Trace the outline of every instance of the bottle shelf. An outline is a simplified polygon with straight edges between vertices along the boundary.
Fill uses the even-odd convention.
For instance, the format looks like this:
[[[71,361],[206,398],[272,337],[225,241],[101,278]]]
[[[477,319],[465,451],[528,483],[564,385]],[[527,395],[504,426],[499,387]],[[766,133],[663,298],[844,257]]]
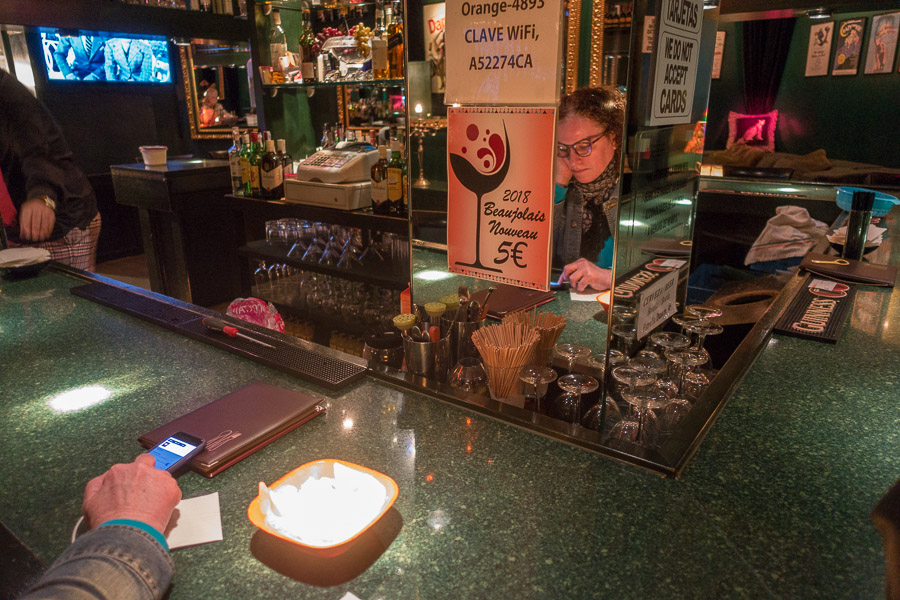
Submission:
[[[347,86],[366,87],[382,87],[386,88],[391,87],[405,87],[405,79],[383,79],[381,80],[369,80],[326,82],[300,83],[263,84],[263,89],[301,89],[314,88],[343,87]]]
[[[341,8],[350,9],[362,7],[376,7],[376,2],[344,2],[339,5],[337,2],[332,5],[321,4],[319,5],[313,5],[307,0],[302,1],[278,0],[266,0],[261,2],[256,3],[260,5],[269,6],[274,9],[299,11],[308,10],[317,11],[336,10],[340,10]]]
[[[245,257],[272,262],[286,264],[299,269],[332,276],[351,281],[397,290],[405,290],[408,286],[408,274],[389,272],[393,265],[389,262],[378,268],[365,266],[348,270],[325,266],[292,258],[287,255],[291,247],[287,244],[271,244],[264,240],[251,241],[245,246],[238,248],[238,254]]]

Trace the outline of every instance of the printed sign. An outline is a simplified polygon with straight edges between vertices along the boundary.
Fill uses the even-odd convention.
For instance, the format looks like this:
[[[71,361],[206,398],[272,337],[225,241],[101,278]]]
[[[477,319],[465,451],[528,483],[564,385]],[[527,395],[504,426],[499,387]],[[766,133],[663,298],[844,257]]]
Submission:
[[[653,330],[676,312],[676,296],[678,284],[678,271],[674,270],[664,275],[657,281],[645,289],[640,295],[635,323],[637,339],[642,339]],[[680,262],[678,261],[666,261],[670,262]]]
[[[712,71],[711,79],[720,79],[722,61],[724,50],[726,32],[722,31],[718,31],[716,34],[716,38],[714,51]]]
[[[867,18],[859,18],[841,21],[836,29],[834,55],[832,67],[832,75],[855,75],[858,69],[862,46],[862,39]]]
[[[659,21],[654,84],[651,96],[650,125],[681,124],[690,122],[700,53],[700,41],[703,17],[702,0],[662,0]]]
[[[835,344],[840,336],[853,304],[856,288],[852,285],[814,277],[805,288],[799,291],[776,324],[775,331],[785,335]]]
[[[430,65],[431,85],[432,94],[445,92],[446,77],[445,30],[445,3],[423,5],[424,40],[426,49],[425,60]]]
[[[807,59],[805,75],[807,77],[827,75],[832,41],[832,37],[834,26],[833,22],[811,25],[807,55]]]
[[[900,12],[873,16],[870,32],[864,74],[886,73],[891,72],[897,46],[898,32],[900,25]]]
[[[515,104],[554,105],[559,101],[561,48],[560,37],[562,8],[560,0],[464,0],[448,3],[446,11],[447,81],[445,99],[446,104]]]
[[[448,271],[463,275],[547,291],[549,282],[552,218],[554,149],[556,110],[551,108],[532,108],[450,107],[448,111]]]

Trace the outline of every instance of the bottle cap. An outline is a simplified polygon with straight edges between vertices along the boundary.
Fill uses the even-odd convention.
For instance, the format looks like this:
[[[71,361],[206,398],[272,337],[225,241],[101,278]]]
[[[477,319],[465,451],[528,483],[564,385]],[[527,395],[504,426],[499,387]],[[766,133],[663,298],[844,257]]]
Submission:
[[[400,152],[401,150],[401,144],[399,140],[394,138],[391,142],[391,151],[394,152]]]
[[[378,157],[382,159],[387,157],[387,153],[388,149],[386,145],[380,145],[378,148]]]
[[[277,142],[277,146],[278,150],[284,152],[286,147],[286,143],[284,139],[278,139]]]
[[[274,152],[275,150],[275,143],[273,140],[269,139],[267,140],[266,141],[266,151],[269,152]]]

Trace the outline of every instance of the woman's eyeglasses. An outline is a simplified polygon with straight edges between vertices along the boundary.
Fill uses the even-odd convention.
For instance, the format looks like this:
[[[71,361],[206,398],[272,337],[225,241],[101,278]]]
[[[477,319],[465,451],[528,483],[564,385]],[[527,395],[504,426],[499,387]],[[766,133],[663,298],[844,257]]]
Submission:
[[[581,140],[573,144],[566,144],[558,143],[557,148],[557,156],[561,158],[568,158],[570,153],[570,149],[574,151],[577,156],[582,157],[586,157],[590,155],[592,151],[594,143],[600,139],[606,136],[606,132],[604,132],[595,136]]]

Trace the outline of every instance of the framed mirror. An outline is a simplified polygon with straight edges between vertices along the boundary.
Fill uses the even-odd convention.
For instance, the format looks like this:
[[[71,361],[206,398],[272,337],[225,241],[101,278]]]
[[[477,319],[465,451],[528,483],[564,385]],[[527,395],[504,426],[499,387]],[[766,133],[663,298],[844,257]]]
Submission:
[[[402,86],[381,86],[375,85],[353,86],[343,86],[343,112],[345,126],[350,129],[360,129],[364,130],[379,129],[383,127],[404,127],[406,108],[404,91]]]
[[[196,139],[230,138],[232,126],[247,126],[247,115],[252,112],[246,66],[250,56],[248,45],[229,45],[201,40],[192,40],[190,44],[180,45],[179,49],[191,136]]]

